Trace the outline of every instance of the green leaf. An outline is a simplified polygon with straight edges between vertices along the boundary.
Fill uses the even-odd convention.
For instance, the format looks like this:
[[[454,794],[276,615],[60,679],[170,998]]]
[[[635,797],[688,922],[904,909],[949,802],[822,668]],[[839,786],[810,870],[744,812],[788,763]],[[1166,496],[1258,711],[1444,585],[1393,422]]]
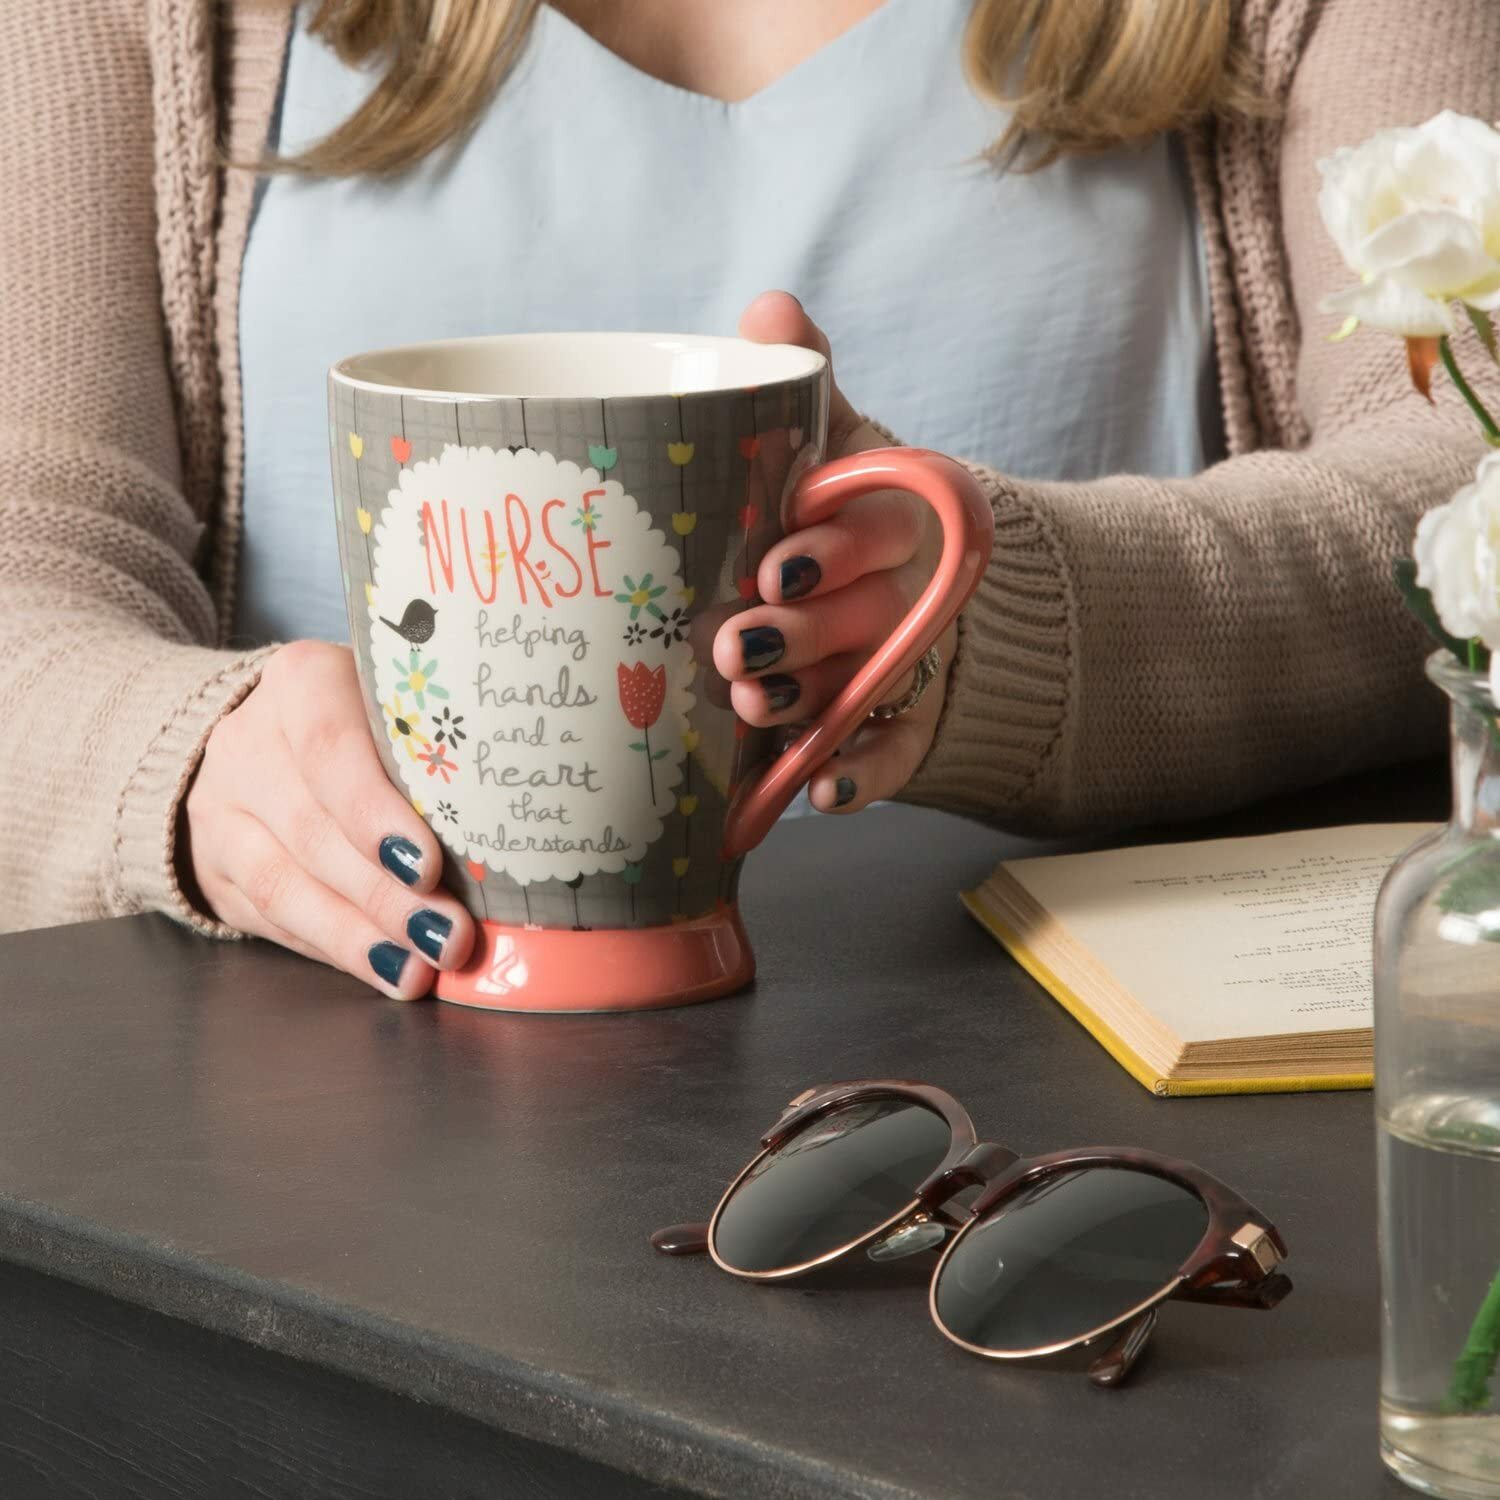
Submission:
[[[1430,592],[1416,582],[1417,566],[1412,558],[1399,558],[1394,565],[1394,578],[1405,604],[1438,643],[1444,646],[1463,664],[1469,665],[1469,644],[1448,633],[1442,625],[1434,606]]]
[[[1437,896],[1436,905],[1444,913],[1477,917],[1493,914],[1493,924],[1483,923],[1482,934],[1487,941],[1500,941],[1500,860],[1492,857],[1468,864],[1446,882]]]
[[[1500,1272],[1497,1272],[1473,1321],[1451,1376],[1449,1389],[1442,1405],[1444,1412],[1468,1412],[1481,1410],[1490,1403],[1489,1382],[1500,1354]]]
[[[1479,337],[1482,344],[1493,361],[1500,362],[1500,352],[1497,352],[1497,339],[1490,314],[1485,310],[1464,304],[1470,321]]]
[[[669,751],[666,749],[661,749],[654,753],[651,757],[653,761],[659,760],[668,755]]]
[[[642,742],[633,742],[628,746],[633,750],[642,752],[646,752],[647,746]]]

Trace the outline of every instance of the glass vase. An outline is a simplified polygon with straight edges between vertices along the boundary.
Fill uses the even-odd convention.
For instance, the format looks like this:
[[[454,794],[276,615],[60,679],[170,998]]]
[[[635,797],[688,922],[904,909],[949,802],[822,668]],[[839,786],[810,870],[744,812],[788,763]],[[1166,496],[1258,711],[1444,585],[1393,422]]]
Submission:
[[[1380,1441],[1388,1468],[1415,1489],[1446,1497],[1500,1497],[1500,1407],[1494,1370],[1500,1350],[1500,728],[1488,681],[1444,652],[1429,659],[1428,674],[1451,698],[1452,815],[1449,822],[1404,853],[1385,878],[1375,913],[1374,1012],[1382,1335]]]

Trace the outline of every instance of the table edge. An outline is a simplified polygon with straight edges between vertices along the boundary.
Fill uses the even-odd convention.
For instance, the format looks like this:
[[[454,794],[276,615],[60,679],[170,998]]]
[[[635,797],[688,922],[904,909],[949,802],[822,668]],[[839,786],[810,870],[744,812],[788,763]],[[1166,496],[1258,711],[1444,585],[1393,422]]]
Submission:
[[[770,1500],[819,1500],[847,1495],[852,1500],[921,1500],[919,1493],[726,1431],[701,1425],[594,1390],[582,1382],[380,1314],[372,1313],[135,1235],[79,1219],[43,1204],[0,1193],[0,1259],[272,1352],[479,1422],[488,1427],[544,1443],[658,1483],[731,1500],[758,1495]],[[472,1378],[450,1382],[434,1376],[438,1368],[459,1369]]]

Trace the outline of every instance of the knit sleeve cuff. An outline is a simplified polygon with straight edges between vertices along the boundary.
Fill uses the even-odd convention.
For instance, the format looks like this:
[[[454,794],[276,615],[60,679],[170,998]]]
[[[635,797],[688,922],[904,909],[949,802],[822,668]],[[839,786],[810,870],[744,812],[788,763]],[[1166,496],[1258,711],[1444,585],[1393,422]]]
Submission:
[[[966,464],[992,501],[996,526],[993,556],[977,591],[958,619],[958,646],[948,681],[945,704],[931,749],[898,800],[1002,820],[1019,832],[1048,822],[1047,791],[1069,704],[1075,635],[1065,563],[1047,522],[1016,483],[982,466]]]
[[[992,559],[973,597],[958,617],[958,646],[949,674],[944,707],[929,754],[895,800],[1000,820],[1019,832],[1045,826],[1058,810],[1048,807],[1049,777],[1068,710],[1075,636],[1071,589],[1061,551],[1044,517],[1016,482],[985,466],[961,460],[990,499],[996,522]],[[889,446],[903,446],[890,429],[864,414],[861,419]]]
[[[158,670],[179,680],[174,693],[170,681],[160,683],[160,701],[177,703],[164,719],[116,803],[110,906],[115,911],[159,910],[202,935],[223,938],[242,936],[199,906],[186,892],[177,867],[177,814],[212,729],[256,686],[264,660],[277,648],[273,646],[240,655],[212,654],[220,665],[205,678],[202,666],[210,654],[199,650],[167,657]]]

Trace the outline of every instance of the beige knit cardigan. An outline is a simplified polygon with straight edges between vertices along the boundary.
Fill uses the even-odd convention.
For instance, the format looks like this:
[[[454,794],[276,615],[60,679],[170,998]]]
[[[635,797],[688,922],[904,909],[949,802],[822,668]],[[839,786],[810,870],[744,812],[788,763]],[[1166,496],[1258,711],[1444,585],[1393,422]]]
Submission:
[[[1418,121],[1445,106],[1493,120],[1500,112],[1500,4],[1477,0],[1244,0],[1241,30],[1279,117],[1196,132],[1189,141],[1192,182],[1205,234],[1229,460],[1192,479],[1032,483],[976,468],[994,501],[998,543],[985,583],[968,610],[938,739],[906,797],[1035,831],[1193,815],[1434,746],[1438,698],[1421,680],[1421,637],[1400,612],[1387,578],[1419,515],[1464,482],[1478,450],[1471,423],[1446,384],[1431,408],[1407,389],[1399,345],[1371,332],[1331,348],[1315,299],[1346,279],[1315,215],[1316,159],[1386,123]],[[266,652],[225,649],[233,602],[243,476],[236,298],[252,193],[251,176],[218,168],[218,147],[252,158],[265,140],[287,39],[289,5],[270,0],[5,0],[0,6],[0,511],[0,795],[6,840],[0,928],[53,924],[153,908],[222,935],[184,894],[173,864],[178,808],[209,731],[254,685]],[[1057,295],[1069,295],[1062,248]]]

